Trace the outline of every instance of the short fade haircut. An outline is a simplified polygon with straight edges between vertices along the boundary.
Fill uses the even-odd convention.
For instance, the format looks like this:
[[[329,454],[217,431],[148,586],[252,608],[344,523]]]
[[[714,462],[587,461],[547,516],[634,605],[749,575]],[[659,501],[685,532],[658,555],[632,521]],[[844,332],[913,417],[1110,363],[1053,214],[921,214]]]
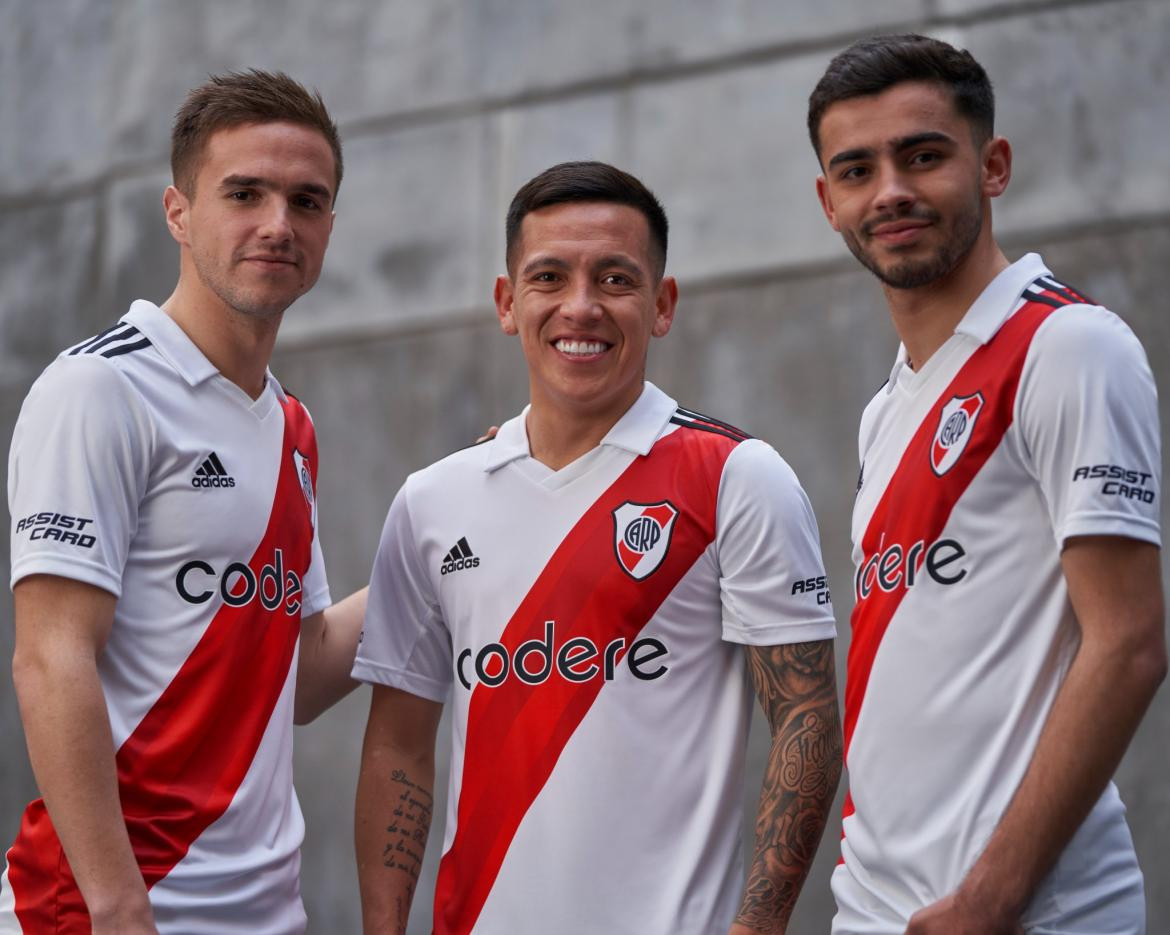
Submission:
[[[250,69],[246,71],[211,75],[205,84],[191,90],[176,115],[172,132],[171,165],[174,185],[190,197],[194,192],[194,184],[209,138],[219,130],[255,123],[289,122],[320,132],[331,148],[335,163],[334,199],[340,185],[343,167],[341,145],[337,127],[318,92],[310,91],[284,73]]]
[[[510,274],[513,270],[520,241],[523,218],[531,212],[560,204],[580,202],[603,202],[633,207],[645,217],[649,230],[649,249],[657,277],[661,278],[665,270],[668,236],[668,221],[662,206],[650,190],[634,176],[610,165],[596,161],[577,161],[558,164],[537,175],[518,190],[507,212],[505,228],[506,242],[506,261]]]
[[[971,123],[976,144],[982,144],[994,133],[994,95],[991,83],[984,69],[968,51],[956,49],[943,41],[915,34],[897,34],[871,37],[859,40],[833,58],[809,98],[808,127],[811,141],[817,157],[821,157],[819,131],[824,114],[832,104],[857,97],[876,95],[897,84],[918,81],[938,84],[951,90],[956,110]]]

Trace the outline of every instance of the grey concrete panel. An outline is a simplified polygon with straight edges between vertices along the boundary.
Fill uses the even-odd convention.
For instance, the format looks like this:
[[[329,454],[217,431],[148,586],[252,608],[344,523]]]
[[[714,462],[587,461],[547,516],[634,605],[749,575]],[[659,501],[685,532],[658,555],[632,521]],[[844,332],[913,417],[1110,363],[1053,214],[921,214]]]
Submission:
[[[1170,5],[1156,0],[1093,4],[980,24],[959,37],[992,75],[998,94],[998,132],[1017,142],[1011,187],[996,205],[997,228],[1004,232],[1068,224],[1091,225],[1107,219],[1170,210],[1170,178],[1165,170],[1165,153],[1170,150],[1170,69],[1166,67],[1167,38],[1170,34]]]
[[[135,299],[146,299],[161,305],[172,292],[178,277],[179,250],[166,225],[162,201],[165,188],[170,184],[170,173],[147,174],[111,184],[108,198],[101,281],[96,298],[107,312],[103,320],[114,320],[122,315]]]
[[[294,307],[286,319],[287,337],[318,333],[332,325],[351,325],[356,322],[411,320],[443,310],[468,308],[486,299],[479,273],[481,252],[489,248],[479,235],[478,209],[484,203],[483,130],[481,118],[470,118],[359,139],[348,147],[349,176],[341,190],[330,247],[318,286]]]
[[[54,204],[0,212],[0,281],[4,282],[0,299],[0,362],[6,368],[30,369],[38,373],[63,348],[100,329],[103,313],[92,301],[100,255],[101,203],[94,198],[82,198]]]
[[[841,255],[844,249],[823,219],[814,191],[816,163],[804,129],[807,96],[824,67],[822,56],[801,58],[642,87],[633,93],[629,165],[661,198],[671,220],[671,254],[668,265],[677,276],[700,277],[783,264],[787,266]]]

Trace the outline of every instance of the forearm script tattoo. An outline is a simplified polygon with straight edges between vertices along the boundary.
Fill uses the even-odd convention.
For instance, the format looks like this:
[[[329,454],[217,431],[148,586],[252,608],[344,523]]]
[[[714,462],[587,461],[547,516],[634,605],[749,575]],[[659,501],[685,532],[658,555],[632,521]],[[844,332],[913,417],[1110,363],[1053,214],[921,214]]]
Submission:
[[[822,835],[842,770],[842,739],[835,685],[833,642],[828,640],[774,647],[747,647],[747,658],[752,681],[771,726],[772,746],[757,812],[755,849],[737,921],[765,935],[784,931]]]
[[[420,873],[432,816],[433,798],[430,792],[410,780],[404,770],[394,770],[391,775],[394,804],[391,821],[386,829],[388,839],[382,853],[384,867],[407,875],[408,881],[404,895],[397,897],[397,931],[405,934],[411,900]]]

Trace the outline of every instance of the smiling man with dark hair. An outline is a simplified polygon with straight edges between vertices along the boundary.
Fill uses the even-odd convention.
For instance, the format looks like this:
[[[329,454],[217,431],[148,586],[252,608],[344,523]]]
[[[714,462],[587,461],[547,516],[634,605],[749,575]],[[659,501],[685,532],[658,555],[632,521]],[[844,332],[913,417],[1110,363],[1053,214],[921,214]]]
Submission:
[[[435,732],[444,701],[454,708],[450,800],[434,904],[434,932],[527,935],[625,932],[717,935],[783,932],[820,838],[841,768],[832,642],[835,630],[812,511],[793,473],[773,448],[726,423],[688,410],[644,379],[650,343],[670,331],[678,298],[675,280],[664,274],[667,226],[661,205],[635,177],[601,163],[571,163],[551,168],[519,189],[507,217],[508,272],[496,281],[495,302],[502,331],[519,339],[527,365],[531,404],[489,440],[410,476],[390,508],[372,575],[370,609],[353,674],[374,685],[357,798],[357,850],[366,932],[404,932],[430,822]],[[745,888],[739,870],[744,753],[753,684],[772,728],[772,751],[759,804],[756,849]]]

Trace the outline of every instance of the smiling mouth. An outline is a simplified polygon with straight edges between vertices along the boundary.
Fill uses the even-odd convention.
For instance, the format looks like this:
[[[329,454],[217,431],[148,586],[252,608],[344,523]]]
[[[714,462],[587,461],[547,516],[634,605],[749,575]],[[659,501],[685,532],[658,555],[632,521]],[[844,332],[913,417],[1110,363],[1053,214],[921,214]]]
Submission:
[[[570,356],[584,357],[589,356],[596,356],[602,354],[612,346],[608,343],[600,341],[593,341],[560,339],[552,343],[554,347],[563,354]]]

